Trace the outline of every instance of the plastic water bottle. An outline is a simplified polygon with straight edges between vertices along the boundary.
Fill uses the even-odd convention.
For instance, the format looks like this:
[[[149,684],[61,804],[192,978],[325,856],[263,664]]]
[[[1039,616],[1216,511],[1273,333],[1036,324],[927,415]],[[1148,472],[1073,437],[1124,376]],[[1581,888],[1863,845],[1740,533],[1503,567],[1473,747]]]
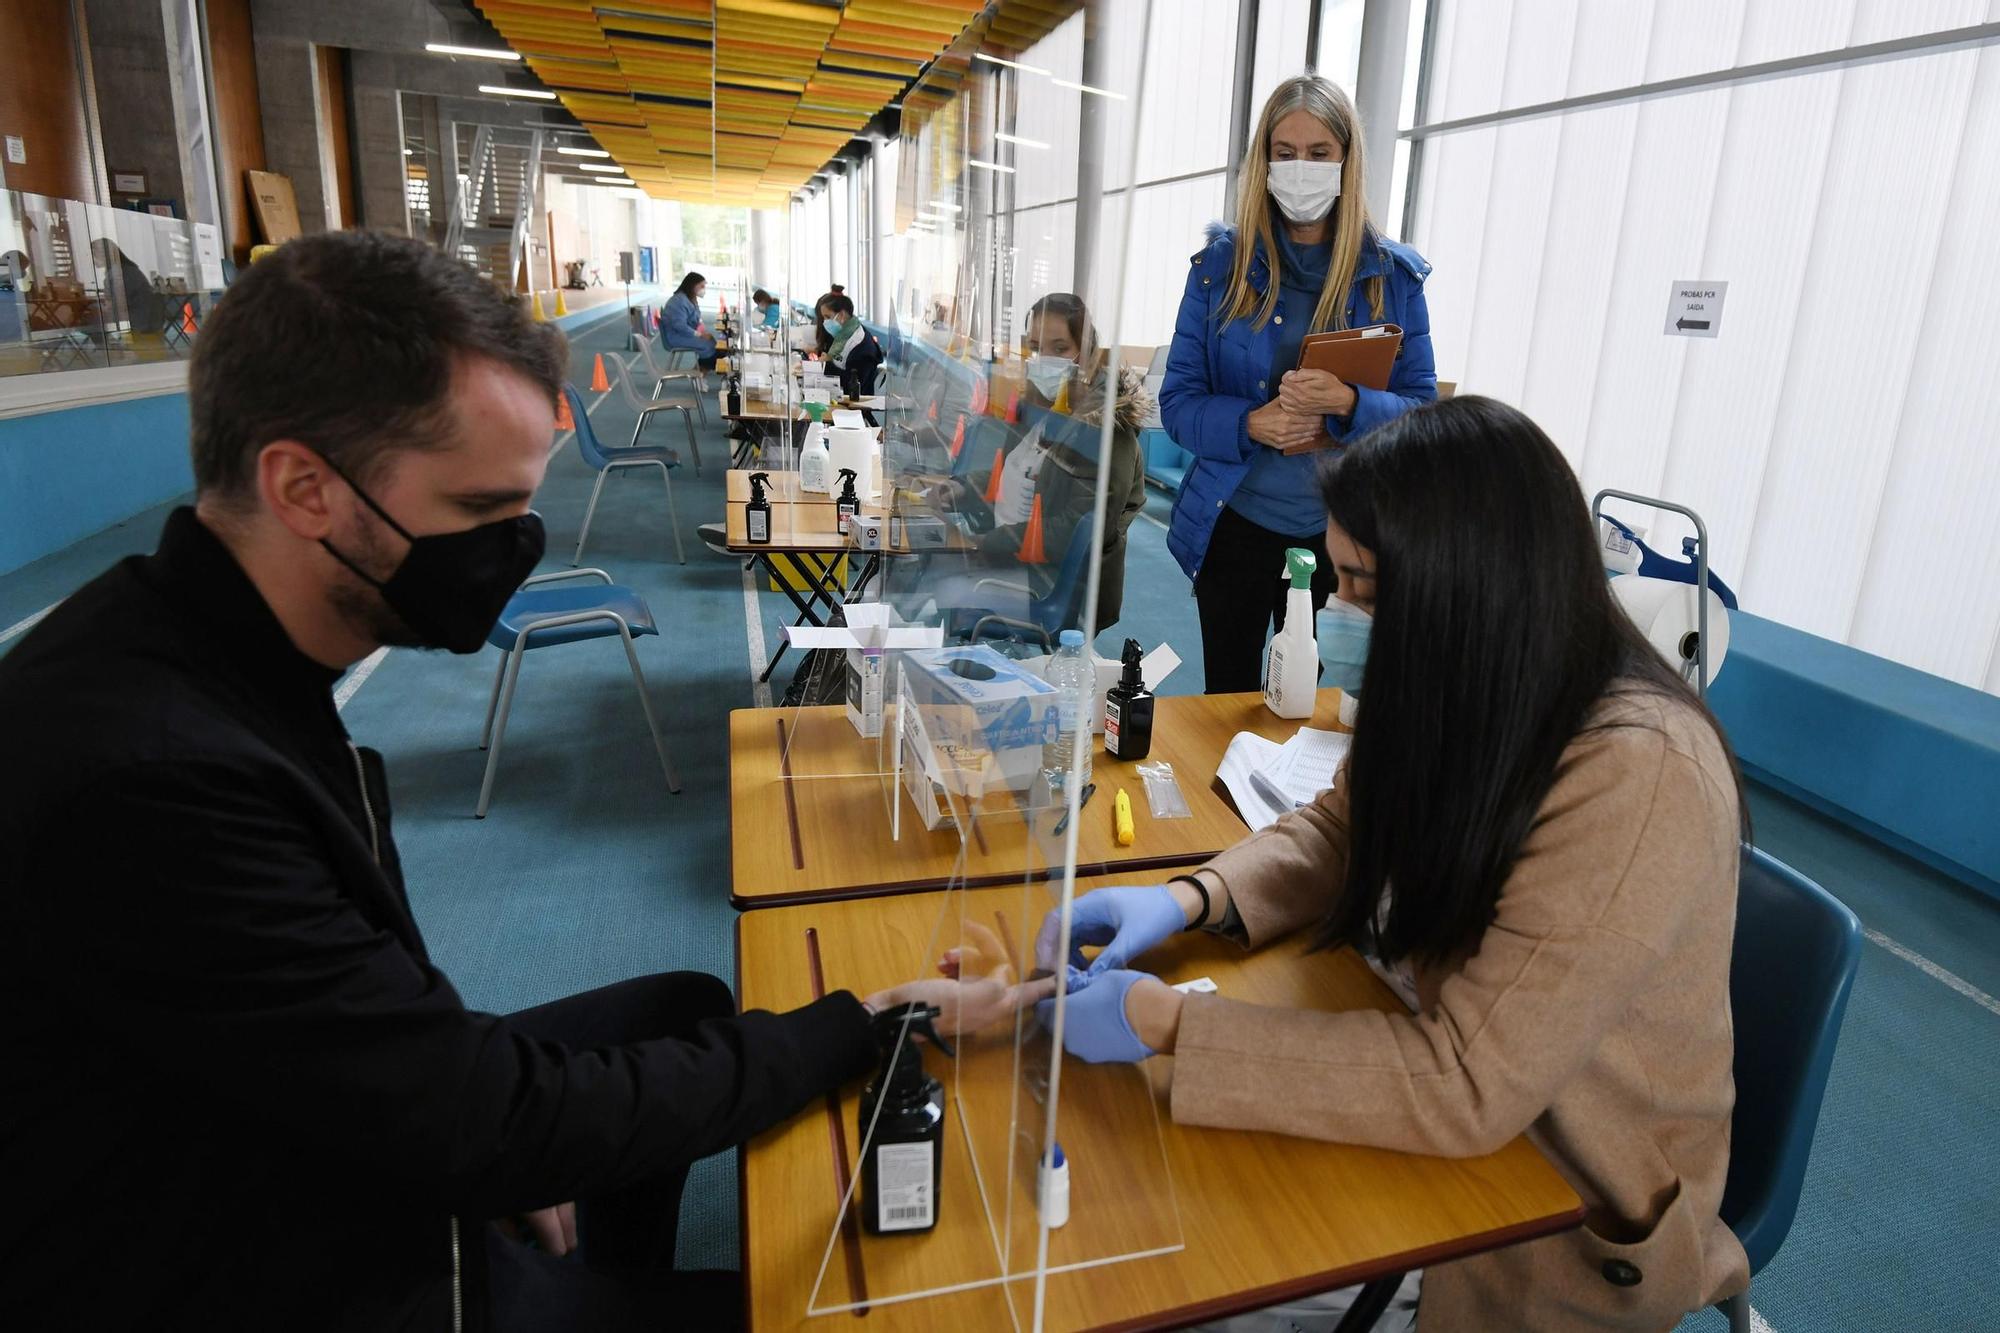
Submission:
[[[1088,721],[1095,698],[1095,674],[1080,630],[1065,630],[1060,633],[1058,649],[1047,670],[1046,679],[1057,691],[1058,735],[1044,747],[1043,768],[1052,800],[1060,800],[1072,778],[1073,763],[1079,743],[1083,746],[1080,775],[1075,778],[1079,790],[1091,780],[1094,743]]]

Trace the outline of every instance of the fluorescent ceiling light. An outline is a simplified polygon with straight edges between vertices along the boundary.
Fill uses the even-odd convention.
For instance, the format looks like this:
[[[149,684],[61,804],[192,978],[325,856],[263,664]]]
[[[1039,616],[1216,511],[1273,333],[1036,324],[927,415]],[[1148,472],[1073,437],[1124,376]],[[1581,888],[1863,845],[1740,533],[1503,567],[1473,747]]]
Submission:
[[[1116,100],[1128,100],[1126,94],[1059,78],[1051,78],[1056,86]]]
[[[509,87],[497,85],[479,85],[479,92],[494,95],[552,101],[556,99],[556,93],[542,90]]]
[[[558,146],[557,152],[564,155],[595,158],[607,158],[611,156],[608,151],[597,148],[590,148],[566,146]]]
[[[1026,72],[1045,75],[1051,74],[1047,69],[1018,62],[981,52],[976,52],[974,58],[981,61]]]
[[[500,61],[519,62],[522,58],[517,52],[503,48],[492,48],[472,47],[441,43],[426,43],[425,50],[432,53]]]
[[[1015,168],[979,159],[967,159],[968,165],[990,171],[1009,174],[1015,174]]]
[[[591,162],[568,164],[564,169],[594,172],[605,172],[623,174],[624,169],[614,164]]]
[[[995,138],[1003,142],[1041,150],[1046,150],[1051,146],[1047,143],[1003,132],[996,132]]]
[[[940,199],[933,200],[929,206],[933,209],[954,213],[963,211],[961,206]]]

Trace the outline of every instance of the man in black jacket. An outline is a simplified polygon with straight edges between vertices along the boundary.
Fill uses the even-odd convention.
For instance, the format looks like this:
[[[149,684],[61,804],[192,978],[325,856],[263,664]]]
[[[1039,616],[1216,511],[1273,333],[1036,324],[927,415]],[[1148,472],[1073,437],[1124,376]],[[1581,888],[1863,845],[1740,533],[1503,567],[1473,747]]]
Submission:
[[[876,1050],[865,1008],[844,991],[790,1014],[736,1013],[727,986],[699,973],[645,977],[506,1018],[469,1011],[429,959],[403,888],[380,756],[349,741],[329,692],[342,670],[383,643],[474,650],[543,547],[540,521],[527,507],[543,475],[566,356],[561,341],[463,266],[409,240],[350,232],[294,240],[244,273],[205,326],[189,378],[197,504],[170,517],[155,555],[125,560],[71,597],[0,661],[0,1046],[0,1326],[26,1329],[402,1329],[719,1327],[736,1320],[734,1278],[671,1273],[675,1217],[687,1164],[753,1135],[868,1067]],[[538,1248],[502,1237],[495,1221],[521,1218]]]

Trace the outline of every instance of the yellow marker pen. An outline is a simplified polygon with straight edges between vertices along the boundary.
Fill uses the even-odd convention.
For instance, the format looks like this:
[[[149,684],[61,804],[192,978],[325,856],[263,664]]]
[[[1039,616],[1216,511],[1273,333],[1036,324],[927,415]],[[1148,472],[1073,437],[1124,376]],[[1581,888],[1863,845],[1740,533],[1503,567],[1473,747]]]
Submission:
[[[1122,787],[1116,794],[1114,804],[1115,840],[1118,846],[1131,846],[1135,840],[1135,832],[1131,801],[1127,792]]]

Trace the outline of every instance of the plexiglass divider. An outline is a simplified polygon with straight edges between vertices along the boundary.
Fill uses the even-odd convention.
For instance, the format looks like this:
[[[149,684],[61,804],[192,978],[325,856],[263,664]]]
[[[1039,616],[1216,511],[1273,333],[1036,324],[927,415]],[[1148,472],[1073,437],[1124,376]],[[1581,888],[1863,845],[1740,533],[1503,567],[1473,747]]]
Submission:
[[[1126,205],[1148,0],[1128,0],[1083,14],[1083,5],[1000,4],[992,8],[905,93],[894,181],[895,235],[887,254],[895,308],[863,314],[883,357],[874,396],[854,402],[830,390],[827,422],[784,421],[801,467],[774,485],[789,515],[774,524],[774,549],[794,553],[815,619],[844,625],[796,635],[784,758],[787,780],[813,784],[817,817],[877,879],[924,888],[928,929],[886,975],[830,979],[864,994],[899,986],[932,1007],[951,1054],[911,1034],[937,1091],[915,1099],[938,1118],[928,1138],[874,1079],[843,1127],[854,1168],[848,1192],[828,1214],[823,1262],[804,1311],[821,1315],[987,1285],[1004,1288],[1018,1328],[1041,1326],[1046,1276],[1173,1251],[1183,1244],[1155,1091],[1138,1065],[1086,1064],[1059,1054],[1073,974],[1062,951],[1078,865],[1109,858],[1113,799],[1092,795],[1102,674],[1092,655],[1101,559],[1144,500],[1133,385],[1114,365],[1130,217]],[[1068,1177],[1066,1217],[1048,1193],[1058,1146]],[[844,1245],[865,1273],[865,1300],[840,1276]],[[861,345],[844,333],[829,351],[836,362]],[[855,483],[851,516],[842,511],[843,468]],[[797,417],[817,393],[800,380]]]

